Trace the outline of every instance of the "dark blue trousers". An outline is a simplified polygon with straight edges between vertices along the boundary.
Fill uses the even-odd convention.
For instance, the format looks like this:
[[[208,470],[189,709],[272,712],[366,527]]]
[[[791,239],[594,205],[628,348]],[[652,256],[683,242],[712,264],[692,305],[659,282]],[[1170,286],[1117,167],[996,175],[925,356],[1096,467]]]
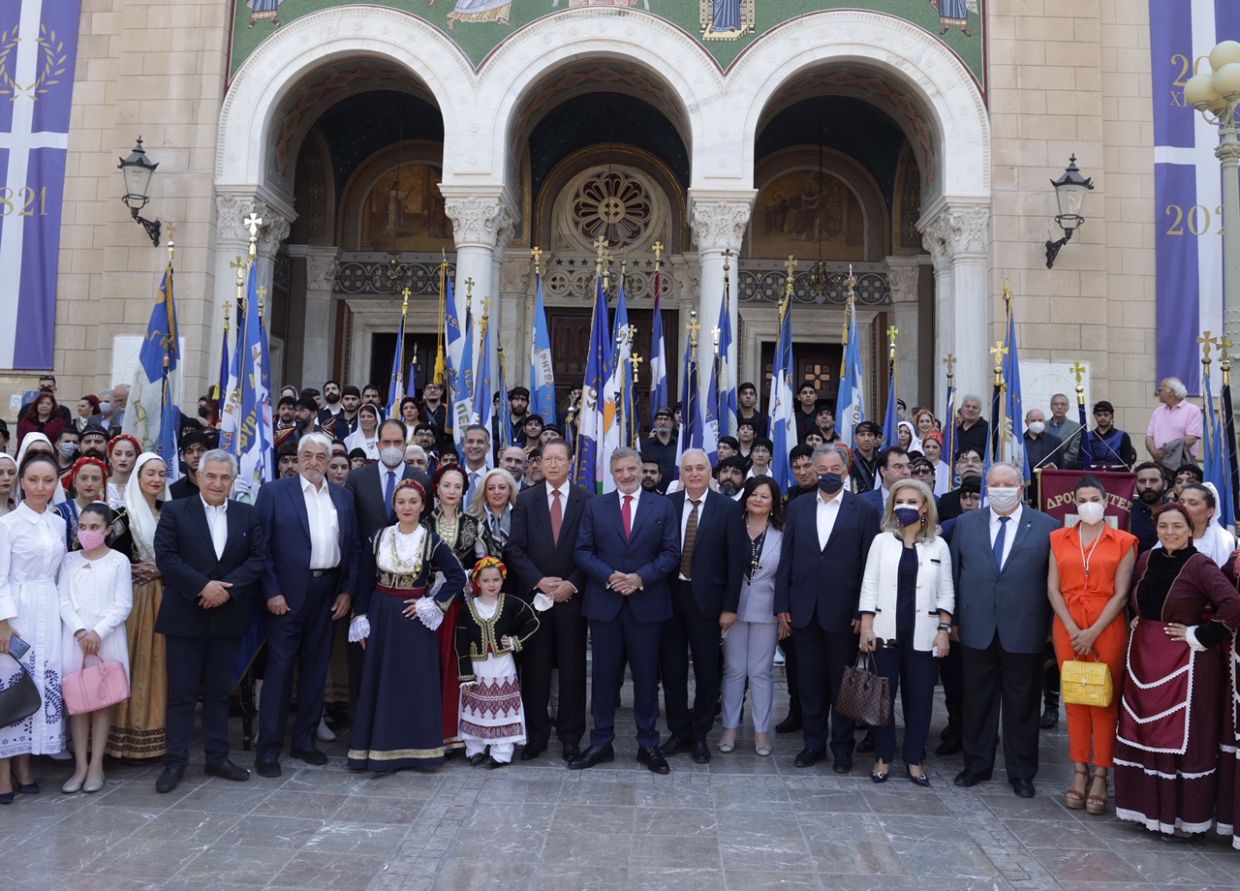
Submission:
[[[295,667],[297,672],[297,710],[291,736],[292,747],[301,750],[315,749],[315,733],[322,714],[324,690],[332,647],[331,607],[338,587],[338,572],[333,571],[311,580],[300,608],[279,616],[266,614],[267,660],[260,701],[259,730],[256,745],[256,760],[265,763],[278,761],[283,748],[285,727],[290,704]]]
[[[829,742],[834,757],[850,758],[853,750],[854,721],[837,713],[833,705],[839,690],[845,668],[853,663],[857,654],[858,636],[849,632],[826,632],[814,619],[804,628],[793,628],[797,653],[804,748],[825,753]],[[830,729],[828,737],[828,716],[830,720]]]
[[[610,621],[591,620],[589,624],[593,660],[591,685],[593,726],[590,745],[601,746],[610,744],[614,739],[615,713],[619,705],[619,692],[623,681],[626,662],[630,668],[634,687],[634,706],[638,745],[648,748],[657,747],[660,737],[657,727],[661,623],[644,623],[636,620],[626,602],[617,617]]]
[[[934,690],[937,670],[936,659],[928,652],[917,651],[913,647],[910,633],[893,647],[881,647],[873,654],[877,672],[887,679],[894,713],[894,703],[898,690],[901,700],[905,728],[902,757],[906,765],[921,764],[924,760],[926,743],[932,711]],[[876,758],[890,764],[895,754],[895,729],[894,720],[890,726],[873,728]]]
[[[221,764],[229,755],[228,725],[229,717],[228,698],[231,692],[233,670],[240,642],[238,638],[168,636],[166,643],[166,661],[168,684],[168,698],[166,712],[167,767],[183,769],[187,766],[189,749],[193,736],[198,689],[203,688],[202,719],[206,764]]]

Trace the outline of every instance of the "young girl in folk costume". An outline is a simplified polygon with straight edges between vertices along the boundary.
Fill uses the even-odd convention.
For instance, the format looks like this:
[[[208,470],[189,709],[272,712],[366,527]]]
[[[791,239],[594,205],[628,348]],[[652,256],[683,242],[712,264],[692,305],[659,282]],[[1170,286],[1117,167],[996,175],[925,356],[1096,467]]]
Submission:
[[[461,687],[459,729],[470,764],[477,766],[486,761],[489,767],[502,767],[510,762],[516,745],[526,742],[525,723],[520,689],[513,653],[519,652],[523,643],[537,631],[539,622],[533,609],[522,600],[504,595],[501,590],[508,570],[498,558],[487,556],[477,562],[471,574],[474,594],[458,614],[456,628],[456,649]]]
[[[113,511],[103,502],[95,502],[80,510],[76,535],[81,548],[68,554],[61,567],[58,586],[60,610],[63,627],[61,658],[62,678],[81,670],[95,658],[102,662],[118,662],[129,676],[128,647],[125,624],[132,605],[133,589],[128,555],[109,548],[106,539],[113,520]],[[75,762],[74,774],[61,786],[64,793],[96,792],[104,787],[103,757],[113,712],[112,707],[70,716]],[[93,740],[88,763],[88,745]]]

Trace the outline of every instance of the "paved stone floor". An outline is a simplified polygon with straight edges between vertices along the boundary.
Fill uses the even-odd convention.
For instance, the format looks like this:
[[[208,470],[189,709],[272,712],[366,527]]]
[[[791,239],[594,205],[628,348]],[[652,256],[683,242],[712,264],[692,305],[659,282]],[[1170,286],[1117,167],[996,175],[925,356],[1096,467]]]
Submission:
[[[111,767],[102,794],[66,796],[56,791],[69,770],[45,759],[37,764],[44,791],[0,810],[0,889],[45,891],[258,887],[304,889],[693,889],[823,888],[828,889],[1126,889],[1240,888],[1240,854],[1218,839],[1184,845],[1165,843],[1136,826],[1063,808],[1060,795],[1070,775],[1063,729],[1044,734],[1037,798],[1018,800],[998,770],[993,781],[968,791],[951,784],[960,757],[929,761],[933,787],[921,791],[904,779],[901,764],[881,788],[869,781],[870,756],[857,756],[852,777],[837,777],[825,763],[805,772],[790,765],[799,741],[780,738],[773,758],[758,758],[746,732],[737,751],[700,767],[681,754],[668,777],[653,776],[634,762],[631,711],[619,721],[618,761],[608,768],[569,773],[558,758],[558,747],[535,762],[492,771],[453,761],[432,776],[406,772],[377,779],[343,769],[344,738],[326,747],[333,757],[325,769],[286,760],[282,778],[235,784],[204,776],[199,762],[172,795],[155,794],[156,767]],[[248,765],[252,756],[239,751],[234,759]]]

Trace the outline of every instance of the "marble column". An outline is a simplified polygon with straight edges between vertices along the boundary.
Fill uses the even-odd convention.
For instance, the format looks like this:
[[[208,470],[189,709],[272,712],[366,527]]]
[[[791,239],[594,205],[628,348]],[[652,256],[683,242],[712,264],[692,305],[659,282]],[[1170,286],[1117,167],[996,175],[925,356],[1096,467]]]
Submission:
[[[739,254],[757,190],[721,190],[689,189],[689,214],[695,242],[698,248],[699,280],[699,297],[697,305],[702,330],[699,335],[699,355],[707,355],[711,347],[711,329],[718,325],[723,295],[725,249],[731,251],[729,276],[730,284],[730,319],[732,334],[732,345],[727,358],[730,379],[719,386],[734,388],[739,380],[738,358],[740,337],[738,307],[738,290]],[[704,400],[709,384],[709,374],[699,374],[700,392]],[[682,303],[682,321],[687,321],[685,314]],[[675,367],[669,356],[669,367]]]
[[[887,273],[892,305],[892,324],[898,329],[897,344],[897,396],[902,397],[909,408],[920,403],[919,355],[922,346],[919,335],[920,331],[919,283],[920,265],[918,258],[913,256],[891,256],[885,259],[888,267]]]
[[[281,243],[287,238],[296,215],[292,208],[269,197],[262,197],[255,191],[216,193],[216,234],[212,268],[214,284],[207,311],[211,313],[210,332],[210,364],[202,376],[209,382],[214,382],[218,374],[223,324],[223,304],[236,297],[236,273],[231,265],[239,256],[244,260],[248,255],[250,233],[243,221],[253,212],[262,220],[257,243],[259,287],[266,288],[266,310],[270,310],[275,255]],[[235,333],[236,313],[230,310],[230,329]]]
[[[499,280],[499,262],[502,258],[501,233],[511,234],[514,223],[518,216],[507,190],[503,186],[483,187],[450,185],[441,183],[439,187],[445,199],[445,211],[452,223],[456,254],[455,294],[457,317],[464,320],[468,280],[473,282],[474,311],[481,315],[481,300],[490,299],[492,310],[496,310]],[[474,343],[471,348],[476,351],[480,328],[475,326]]]
[[[303,386],[321,387],[322,383],[332,377],[332,363],[334,358],[336,315],[333,297],[339,249],[335,246],[299,245],[289,247],[289,255],[305,259],[306,279],[302,364],[299,378]]]

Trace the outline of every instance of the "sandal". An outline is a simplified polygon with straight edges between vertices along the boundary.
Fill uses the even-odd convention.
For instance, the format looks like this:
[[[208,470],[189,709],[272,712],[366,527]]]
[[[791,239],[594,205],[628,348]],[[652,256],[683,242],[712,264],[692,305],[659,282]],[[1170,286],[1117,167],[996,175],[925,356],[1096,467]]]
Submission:
[[[1086,800],[1086,812],[1092,815],[1101,815],[1106,813],[1108,794],[1107,788],[1108,780],[1108,775],[1100,769],[1092,776],[1089,794]],[[1101,782],[1101,794],[1096,794],[1096,787]]]
[[[1069,809],[1078,810],[1086,808],[1086,788],[1078,789],[1075,784],[1077,777],[1083,776],[1087,778],[1084,785],[1088,784],[1092,778],[1086,765],[1075,764],[1073,784],[1065,793],[1065,804]]]

